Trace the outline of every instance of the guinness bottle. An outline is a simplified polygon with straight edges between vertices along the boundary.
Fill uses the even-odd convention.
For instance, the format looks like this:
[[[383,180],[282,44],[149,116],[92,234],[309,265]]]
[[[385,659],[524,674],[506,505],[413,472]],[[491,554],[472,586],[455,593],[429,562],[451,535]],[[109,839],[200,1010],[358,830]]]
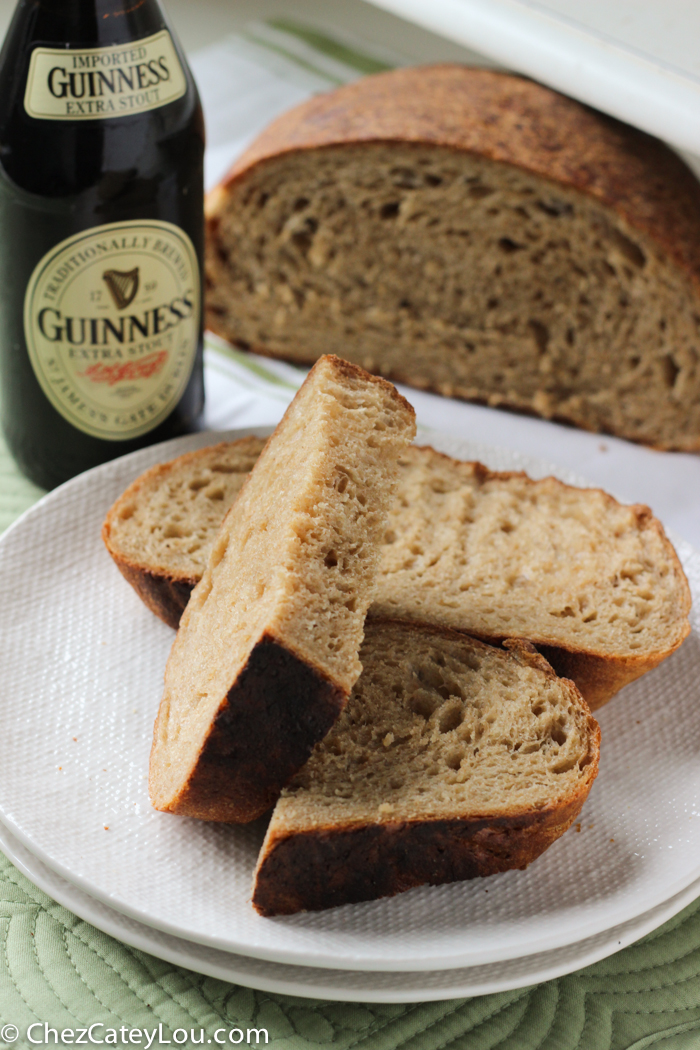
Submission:
[[[3,428],[10,449],[23,472],[40,486],[52,487],[83,470],[137,448],[194,429],[203,404],[202,358],[203,120],[196,88],[184,57],[157,0],[20,0],[0,55],[0,354]]]

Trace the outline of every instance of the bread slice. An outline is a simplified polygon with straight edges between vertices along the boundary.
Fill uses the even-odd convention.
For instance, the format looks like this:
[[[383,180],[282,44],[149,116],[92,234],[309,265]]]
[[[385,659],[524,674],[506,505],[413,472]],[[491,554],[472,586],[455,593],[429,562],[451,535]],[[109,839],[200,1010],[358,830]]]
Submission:
[[[263,813],[337,718],[361,669],[358,654],[379,561],[379,547],[395,488],[398,456],[415,434],[414,411],[392,386],[335,357],[325,356],[312,369],[240,491],[234,511],[224,519],[202,576],[187,606],[166,667],[164,692],[154,730],[149,787],[154,808],[215,821],[247,822]]]
[[[700,183],[679,157],[659,141],[530,80],[489,70],[446,65],[406,68],[366,78],[310,100],[277,119],[247,150],[207,201],[207,326],[228,340],[261,353],[307,364],[329,350],[394,380],[452,396],[525,411],[664,448],[700,449]]]
[[[260,855],[252,903],[263,916],[326,908],[395,894],[422,884],[439,884],[526,867],[571,825],[584,803],[598,770],[600,730],[574,684],[557,676],[532,646],[519,641],[507,642],[510,652],[493,649],[454,631],[382,620],[368,622],[361,656],[364,669],[345,711],[277,802]]]
[[[183,455],[172,461],[154,466],[135,480],[112,506],[103,524],[102,535],[109,552],[122,573],[152,612],[176,630],[193,589],[205,570],[211,549],[222,522],[263,449],[266,440],[252,436],[233,442],[225,442]]]
[[[399,489],[384,539],[380,576],[372,614],[433,623],[463,630],[494,643],[512,637],[532,641],[561,675],[574,679],[592,710],[598,708],[625,685],[650,670],[678,648],[689,632],[690,589],[674,548],[648,506],[621,504],[601,489],[579,489],[551,477],[534,481],[521,472],[492,472],[479,463],[461,462],[428,449],[410,448],[401,458]]]
[[[381,565],[371,614],[433,623],[467,631],[495,643],[512,636],[534,641],[561,675],[574,679],[592,709],[599,707],[621,688],[661,662],[681,644],[689,630],[690,591],[678,558],[662,527],[647,507],[622,505],[599,489],[577,489],[550,478],[532,482],[525,474],[492,472],[480,464],[454,460],[431,449],[412,446],[400,455],[398,489],[383,539]],[[187,455],[146,473],[114,504],[105,524],[105,540],[118,565],[152,609],[175,627],[228,506],[206,494],[219,491],[219,471],[238,470],[263,442],[247,438]]]

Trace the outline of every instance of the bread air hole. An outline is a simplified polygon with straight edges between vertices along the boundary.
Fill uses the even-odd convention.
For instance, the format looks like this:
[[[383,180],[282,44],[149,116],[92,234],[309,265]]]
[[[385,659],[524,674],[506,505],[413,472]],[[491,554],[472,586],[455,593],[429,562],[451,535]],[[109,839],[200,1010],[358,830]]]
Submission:
[[[409,708],[416,714],[427,720],[430,718],[439,705],[439,700],[434,694],[424,690],[419,690],[409,699]],[[394,687],[397,696],[401,695],[403,691],[402,683]]]
[[[443,734],[454,730],[461,724],[462,718],[462,706],[461,702],[454,702],[447,705],[440,711],[438,719],[438,725],[439,731]]]
[[[664,382],[668,389],[673,389],[676,383],[677,378],[680,372],[680,367],[676,364],[672,355],[666,355],[662,361],[662,366]]]
[[[182,538],[191,534],[176,523],[170,522],[165,527],[162,534],[164,539],[178,538]]]
[[[646,260],[645,254],[637,244],[617,229],[611,230],[611,239],[614,245],[626,259],[638,268],[644,267]]]
[[[455,770],[460,769],[462,760],[464,756],[461,751],[454,750],[448,753],[445,758],[445,762],[448,768]]]
[[[576,758],[570,758],[568,759],[564,759],[553,764],[549,768],[552,773],[559,774],[570,771],[577,763]]]

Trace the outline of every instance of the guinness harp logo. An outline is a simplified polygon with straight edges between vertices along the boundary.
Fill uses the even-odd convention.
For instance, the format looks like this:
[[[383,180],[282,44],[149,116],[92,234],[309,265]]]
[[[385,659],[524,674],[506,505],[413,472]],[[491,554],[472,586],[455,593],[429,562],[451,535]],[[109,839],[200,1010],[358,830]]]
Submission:
[[[129,306],[137,294],[139,286],[139,268],[137,267],[127,272],[112,270],[105,271],[102,276],[108,288],[117,309],[122,310]]]

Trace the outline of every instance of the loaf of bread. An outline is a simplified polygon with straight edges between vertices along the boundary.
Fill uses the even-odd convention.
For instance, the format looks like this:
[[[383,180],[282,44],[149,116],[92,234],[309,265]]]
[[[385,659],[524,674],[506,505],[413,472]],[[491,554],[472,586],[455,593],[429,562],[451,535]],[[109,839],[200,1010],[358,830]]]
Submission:
[[[245,482],[210,551],[207,566],[188,603],[166,667],[164,692],[154,729],[149,786],[154,808],[208,820],[246,823],[264,812],[338,717],[361,670],[358,654],[379,562],[379,549],[396,485],[398,457],[415,433],[414,411],[391,385],[338,358],[325,356],[312,369]]]
[[[277,802],[258,862],[253,900],[256,910],[267,916],[319,909],[392,895],[422,884],[439,884],[526,867],[571,825],[586,799],[598,769],[600,730],[573,683],[559,678],[527,642],[508,642],[510,652],[494,649],[453,631],[397,622],[369,620],[361,655],[363,673],[342,716]]]
[[[467,631],[494,642],[513,636],[535,642],[559,673],[574,680],[592,709],[598,708],[622,687],[658,664],[679,646],[689,631],[690,592],[681,565],[661,525],[645,506],[624,506],[600,490],[574,488],[549,477],[537,482],[520,473],[493,473],[479,464],[455,460],[431,449],[412,446],[400,455],[398,487],[383,538],[380,570],[371,614],[428,622]],[[220,524],[241,482],[240,471],[253,461],[265,443],[259,438],[247,438],[190,454],[152,469],[134,482],[109,512],[103,533],[112,557],[152,610],[176,627],[193,586],[199,580]]]
[[[314,98],[277,119],[248,149],[207,202],[206,318],[210,329],[243,348],[307,364],[329,350],[391,379],[452,396],[525,411],[668,449],[700,449],[700,184],[678,156],[655,139],[531,81],[488,70],[448,65],[406,68],[370,77]]]

